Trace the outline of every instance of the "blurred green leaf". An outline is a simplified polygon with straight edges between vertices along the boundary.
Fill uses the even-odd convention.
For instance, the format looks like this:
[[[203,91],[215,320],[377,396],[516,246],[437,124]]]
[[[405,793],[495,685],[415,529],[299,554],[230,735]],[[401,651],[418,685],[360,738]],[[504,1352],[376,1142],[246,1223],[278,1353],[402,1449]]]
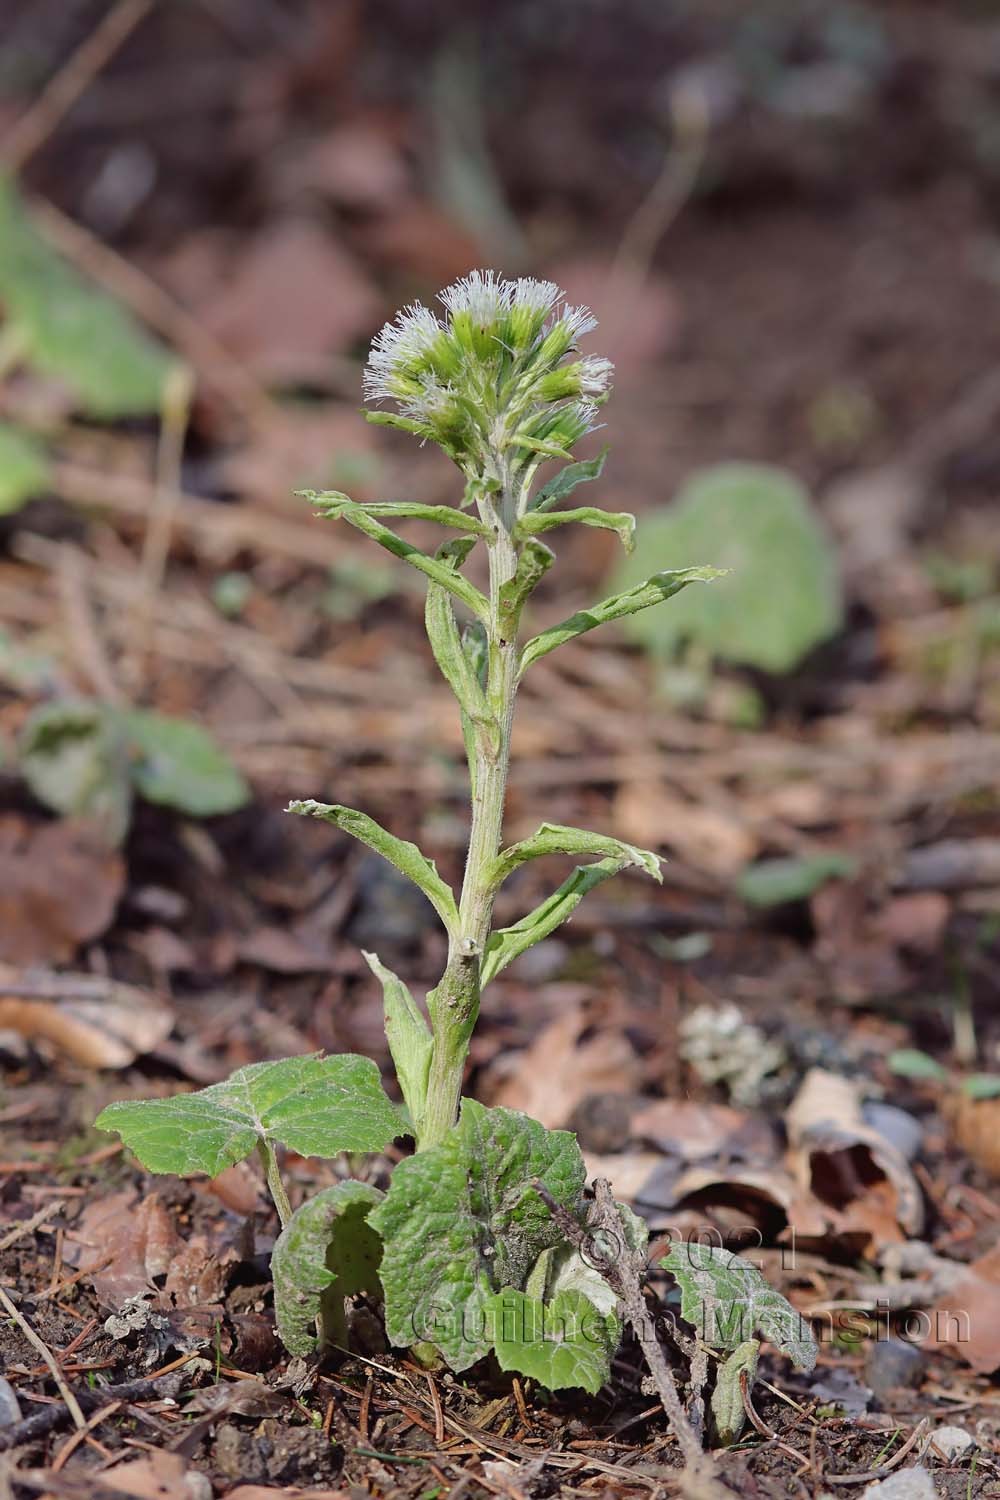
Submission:
[[[235,811],[250,801],[250,789],[241,774],[208,733],[192,721],[143,710],[131,710],[119,716],[125,739],[132,755],[131,776],[137,789],[147,801],[171,807],[194,817],[208,817]]]
[[[19,749],[19,764],[22,775],[35,796],[48,807],[65,816],[87,817],[99,823],[109,843],[120,844],[128,829],[131,813],[132,789],[124,743],[113,718],[101,703],[82,701],[47,703],[31,713],[22,730]]]
[[[737,892],[744,901],[756,907],[774,907],[806,899],[831,879],[851,877],[857,866],[850,857],[836,851],[803,857],[786,857],[763,860],[748,866],[737,879]]]
[[[962,1092],[972,1100],[985,1100],[1000,1097],[1000,1075],[992,1074],[974,1074],[963,1080],[961,1087]]]
[[[32,497],[44,492],[50,486],[50,468],[46,452],[36,441],[9,424],[0,422],[0,515],[15,513]]]
[[[627,624],[629,634],[651,651],[672,656],[684,640],[693,640],[717,658],[779,674],[793,669],[811,649],[837,632],[842,625],[842,603],[836,555],[799,483],[781,470],[748,464],[730,464],[707,469],[685,486],[671,505],[641,521],[639,553],[619,566],[612,578],[615,589],[623,591],[638,584],[653,569],[677,568],[707,556],[731,576],[713,590],[688,590],[667,610],[634,617]]]
[[[5,329],[23,349],[25,359],[42,374],[57,377],[70,387],[83,413],[105,419],[158,412],[171,362],[169,354],[112,297],[84,281],[50,246],[31,222],[13,182],[0,177],[0,301],[4,308]]]
[[[943,1080],[947,1075],[946,1070],[930,1055],[916,1048],[904,1048],[895,1050],[889,1055],[888,1062],[889,1069],[894,1075],[915,1080],[925,1080],[934,1081]]]

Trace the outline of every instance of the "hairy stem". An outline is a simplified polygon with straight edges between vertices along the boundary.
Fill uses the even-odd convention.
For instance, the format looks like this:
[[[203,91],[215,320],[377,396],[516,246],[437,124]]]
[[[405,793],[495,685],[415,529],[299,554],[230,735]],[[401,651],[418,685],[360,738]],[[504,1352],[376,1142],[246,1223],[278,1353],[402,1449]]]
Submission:
[[[282,1228],[286,1225],[292,1214],[291,1206],[279,1172],[276,1155],[272,1144],[262,1139],[258,1141],[258,1151],[264,1167],[267,1186],[275,1206]]]
[[[487,702],[500,731],[492,743],[488,734],[473,730],[472,818],[465,873],[459,906],[459,936],[453,943],[445,975],[427,1000],[434,1036],[426,1106],[418,1131],[418,1151],[441,1143],[456,1120],[470,1036],[479,1012],[481,961],[490,932],[495,892],[489,875],[501,845],[513,715],[517,684],[517,652],[516,629],[501,633],[500,590],[517,572],[518,550],[511,537],[516,518],[516,500],[508,487],[498,499],[486,495],[480,503],[482,519],[489,529],[489,593]]]

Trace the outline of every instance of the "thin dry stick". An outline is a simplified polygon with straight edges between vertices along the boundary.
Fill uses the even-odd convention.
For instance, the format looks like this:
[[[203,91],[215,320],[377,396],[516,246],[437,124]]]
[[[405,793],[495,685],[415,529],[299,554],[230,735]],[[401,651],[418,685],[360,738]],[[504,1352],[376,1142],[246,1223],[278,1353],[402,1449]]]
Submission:
[[[0,1303],[28,1340],[42,1357],[52,1374],[55,1383],[74,1423],[80,1429],[86,1428],[86,1420],[75,1395],[70,1388],[55,1357],[41,1338],[30,1325],[11,1300],[4,1289],[0,1285]]]
[[[638,1340],[669,1423],[686,1462],[680,1482],[681,1492],[692,1500],[732,1500],[731,1494],[718,1477],[714,1462],[702,1448],[684,1410],[675,1381],[657,1337],[655,1323],[642,1294],[640,1277],[645,1265],[645,1257],[622,1244],[622,1223],[607,1179],[595,1179],[596,1217],[587,1231],[555,1199],[542,1182],[536,1179],[532,1184],[567,1239],[587,1255],[587,1262],[602,1275],[619,1299],[626,1318]],[[595,1234],[603,1229],[619,1251],[614,1261],[604,1261],[596,1252]]]
[[[29,1219],[17,1225],[6,1234],[0,1241],[0,1252],[7,1250],[22,1238],[33,1232],[39,1227],[60,1212],[65,1206],[64,1200],[53,1200]]]
[[[142,548],[138,588],[131,614],[129,637],[134,644],[130,653],[129,674],[134,692],[139,688],[147,662],[154,621],[156,600],[161,591],[169,554],[174,518],[179,501],[182,461],[193,392],[192,373],[185,365],[175,365],[168,375],[163,395],[154,492]]]
[[[272,421],[281,415],[276,405],[243,364],[210,333],[205,326],[148,276],[45,200],[33,199],[30,206],[34,222],[57,249],[113,294],[186,356],[206,385],[225,397],[245,418],[257,422]]]
[[[115,677],[96,622],[88,595],[81,554],[75,549],[65,544],[60,547],[57,580],[68,637],[79,664],[97,695],[108,703],[121,704],[125,699]]]
[[[119,0],[58,72],[15,124],[0,152],[6,170],[12,174],[18,172],[43,144],[136,26],[152,8],[153,0]]]

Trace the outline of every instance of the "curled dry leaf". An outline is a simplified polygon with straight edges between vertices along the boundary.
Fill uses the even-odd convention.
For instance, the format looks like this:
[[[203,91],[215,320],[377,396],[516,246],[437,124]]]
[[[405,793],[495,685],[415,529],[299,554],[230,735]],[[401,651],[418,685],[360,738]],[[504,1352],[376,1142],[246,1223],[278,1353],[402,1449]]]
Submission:
[[[527,1050],[500,1057],[492,1070],[494,1078],[508,1072],[494,1088],[492,1103],[526,1113],[550,1129],[564,1126],[578,1104],[589,1094],[613,1091],[632,1092],[638,1089],[641,1075],[641,1062],[622,1032],[603,1031],[588,1040],[580,1041],[588,1022],[581,1006],[574,1006],[545,1027]]]
[[[130,1189],[90,1202],[81,1215],[76,1232],[76,1257],[80,1268],[93,1267],[88,1278],[102,1307],[117,1311],[129,1299],[143,1296],[151,1291],[154,1277],[167,1274],[182,1248],[171,1217],[158,1195],[154,1193],[137,1203],[137,1194]]]
[[[160,997],[148,991],[91,975],[22,973],[0,965],[0,1028],[12,1030],[31,1041],[44,1039],[79,1064],[98,1069],[121,1069],[163,1042],[173,1027],[173,1012]]]
[[[924,1208],[921,1192],[904,1154],[864,1120],[857,1089],[849,1079],[816,1067],[809,1072],[785,1116],[790,1145],[789,1164],[800,1186],[838,1211],[843,1226],[869,1230],[874,1240],[900,1239],[900,1228],[915,1237],[923,1228]]]
[[[79,947],[101,935],[111,923],[124,887],[125,869],[121,856],[106,847],[96,830],[86,824],[68,820],[31,825],[18,818],[0,819],[0,960],[18,964],[56,964],[70,961]]]
[[[686,1099],[664,1099],[652,1102],[631,1117],[631,1130],[635,1137],[650,1141],[666,1154],[677,1156],[684,1162],[693,1163],[721,1157],[761,1162],[773,1159],[778,1151],[773,1130],[764,1120],[728,1106],[702,1103]]]
[[[1000,1368],[1000,1244],[968,1266],[960,1277],[929,1312],[928,1342],[958,1357],[978,1373],[988,1374]]]

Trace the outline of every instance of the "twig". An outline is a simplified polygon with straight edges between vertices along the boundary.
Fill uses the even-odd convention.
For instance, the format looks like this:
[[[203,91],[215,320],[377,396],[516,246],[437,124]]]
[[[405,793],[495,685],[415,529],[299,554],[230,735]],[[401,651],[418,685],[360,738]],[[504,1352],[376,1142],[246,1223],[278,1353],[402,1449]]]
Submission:
[[[82,44],[59,70],[16,123],[0,151],[5,168],[11,174],[17,173],[41,147],[89,85],[152,7],[153,0],[118,0]]]
[[[154,622],[156,600],[162,589],[170,548],[174,517],[178,506],[184,444],[189,420],[193,390],[192,374],[186,365],[175,365],[168,374],[163,395],[154,492],[143,542],[138,588],[130,615],[130,675],[133,692],[139,690],[147,661]]]
[[[884,1464],[874,1469],[847,1475],[824,1475],[823,1480],[824,1485],[845,1485],[870,1482],[881,1479],[889,1472],[898,1466],[901,1461],[914,1447],[930,1425],[931,1418],[925,1416],[916,1426],[910,1436],[897,1452]]]
[[[809,1461],[803,1454],[782,1441],[774,1430],[763,1421],[752,1402],[747,1370],[742,1370],[739,1376],[740,1392],[745,1413],[754,1428],[766,1441],[779,1449],[798,1463],[808,1469]]]
[[[108,1386],[99,1391],[81,1392],[77,1402],[78,1410],[88,1413],[117,1401],[129,1403],[145,1400],[159,1400],[174,1397],[185,1377],[179,1372],[165,1379],[145,1378],[119,1385]],[[33,1414],[19,1423],[0,1430],[0,1452],[8,1451],[45,1437],[67,1424],[71,1416],[68,1404],[55,1403]]]
[[[56,248],[112,293],[186,356],[205,384],[222,395],[247,419],[258,422],[273,421],[280,415],[278,407],[239,360],[216,339],[198,319],[179,304],[152,279],[45,200],[33,199],[30,204],[33,220]]]
[[[622,1223],[607,1179],[595,1180],[596,1216],[586,1230],[554,1198],[542,1182],[536,1179],[531,1184],[568,1240],[587,1255],[587,1262],[601,1274],[618,1297],[627,1320],[635,1332],[668,1421],[684,1456],[685,1466],[680,1481],[681,1492],[692,1500],[731,1500],[731,1494],[720,1481],[713,1460],[705,1453],[686,1415],[674,1379],[657,1336],[655,1324],[642,1293],[641,1278],[646,1258],[623,1243]],[[613,1260],[605,1260],[597,1251],[594,1232],[607,1231],[617,1252]]]
[[[4,1289],[0,1285],[0,1302],[27,1339],[42,1357],[52,1374],[55,1383],[73,1421],[78,1428],[85,1428],[86,1420],[76,1397],[70,1388],[55,1357],[41,1338],[30,1325],[9,1297]],[[0,1432],[0,1446],[5,1435]]]
[[[34,1231],[49,1219],[59,1213],[65,1206],[64,1200],[54,1200],[38,1211],[31,1218],[16,1225],[0,1240],[0,1252],[7,1250],[19,1240]]]
[[[120,1409],[123,1403],[119,1400],[111,1403],[107,1406],[96,1410],[87,1420],[84,1426],[69,1437],[52,1462],[52,1472],[55,1473],[61,1470],[78,1446],[85,1440],[91,1431]]]
[[[80,666],[88,678],[93,691],[106,702],[120,705],[123,701],[123,695],[115,677],[92,610],[82,564],[82,554],[72,547],[60,545],[57,581],[68,636]]]

